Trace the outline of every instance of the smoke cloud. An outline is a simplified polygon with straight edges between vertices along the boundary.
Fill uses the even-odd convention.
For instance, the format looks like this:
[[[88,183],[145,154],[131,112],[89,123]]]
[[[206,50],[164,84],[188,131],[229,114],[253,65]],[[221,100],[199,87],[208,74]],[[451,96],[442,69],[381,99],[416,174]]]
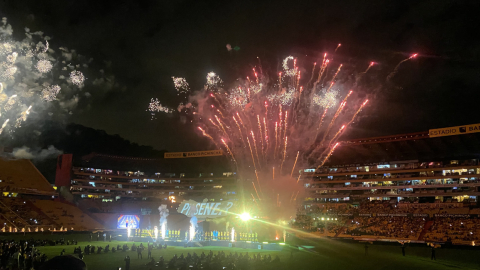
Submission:
[[[19,148],[15,148],[13,152],[13,156],[18,159],[28,159],[36,161],[42,161],[48,158],[54,158],[61,154],[63,154],[63,151],[56,149],[53,145],[49,145],[47,149],[32,149],[26,146],[23,146]]]

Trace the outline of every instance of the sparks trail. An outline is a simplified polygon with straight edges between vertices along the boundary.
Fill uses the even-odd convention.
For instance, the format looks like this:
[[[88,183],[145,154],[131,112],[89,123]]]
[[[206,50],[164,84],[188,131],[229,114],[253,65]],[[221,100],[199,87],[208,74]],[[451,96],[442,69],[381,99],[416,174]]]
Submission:
[[[227,151],[231,156],[234,162],[237,164],[237,162],[232,152],[228,146],[228,145],[223,138],[221,140],[223,144],[227,150]]]
[[[340,143],[336,143],[334,147],[332,147],[328,154],[325,157],[321,163],[317,168],[317,169],[323,166],[328,159],[332,154]]]
[[[367,103],[368,103],[368,99],[364,101],[364,102],[356,112],[353,116],[351,120],[347,123],[347,127],[348,126],[354,121],[357,116],[362,110]]]
[[[256,189],[255,185],[253,181],[252,184],[256,193],[257,196],[260,200],[260,197],[258,193],[257,188]]]
[[[252,129],[251,134],[253,141],[255,152],[259,167],[261,169],[262,166],[261,166],[259,157],[258,152],[257,146],[256,143],[255,136]]]
[[[414,54],[408,58],[403,60],[399,62],[392,72],[387,76],[387,82],[390,81],[397,72],[399,67],[400,67],[401,64],[407,61],[417,57],[418,54],[416,53]]]
[[[323,143],[328,135],[330,130],[335,122],[335,121],[338,117],[344,108],[346,104],[346,101],[343,101],[337,110],[337,111],[331,121],[326,130],[322,139],[320,143],[318,144],[317,149],[321,147],[323,144]]]
[[[292,178],[294,170],[297,163],[298,158],[300,153],[300,151],[298,151],[297,154],[297,156],[296,156],[294,164],[292,169],[290,177],[291,176]]]
[[[334,52],[336,52],[341,46],[341,44],[338,44]]]

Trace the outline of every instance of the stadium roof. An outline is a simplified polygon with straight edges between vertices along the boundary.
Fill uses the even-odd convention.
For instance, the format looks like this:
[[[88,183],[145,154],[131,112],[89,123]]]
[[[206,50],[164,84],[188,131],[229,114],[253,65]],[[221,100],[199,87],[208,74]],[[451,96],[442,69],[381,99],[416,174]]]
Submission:
[[[30,160],[22,159],[15,160],[13,159],[6,159],[0,158],[0,189],[7,191],[32,194],[53,194],[55,191],[51,185],[41,173],[37,169]]]
[[[360,164],[386,162],[412,160],[417,160],[421,162],[439,161],[451,159],[475,159],[480,158],[480,133],[476,133],[430,138],[428,132],[422,132],[376,137],[342,141],[325,165],[326,166],[346,164]]]
[[[103,169],[108,169],[118,171],[140,171],[153,174],[158,172],[161,173],[221,173],[229,171],[232,171],[231,165],[226,156],[199,157],[193,158],[174,158],[170,159],[160,158],[145,158],[108,155],[96,153],[92,153],[90,154],[74,160],[74,166],[79,167],[83,167]]]

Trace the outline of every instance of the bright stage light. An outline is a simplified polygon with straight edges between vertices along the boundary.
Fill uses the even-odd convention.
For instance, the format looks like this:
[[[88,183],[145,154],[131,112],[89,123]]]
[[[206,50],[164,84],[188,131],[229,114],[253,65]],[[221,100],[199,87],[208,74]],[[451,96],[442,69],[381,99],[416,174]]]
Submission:
[[[242,213],[240,216],[241,220],[246,221],[250,220],[251,218],[250,214],[245,212],[246,213]]]

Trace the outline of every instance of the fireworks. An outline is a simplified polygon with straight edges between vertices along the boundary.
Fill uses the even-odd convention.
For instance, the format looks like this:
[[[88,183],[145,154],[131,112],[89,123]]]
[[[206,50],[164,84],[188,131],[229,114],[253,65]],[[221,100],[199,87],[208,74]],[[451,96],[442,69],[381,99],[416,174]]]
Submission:
[[[229,96],[229,100],[231,105],[234,106],[244,107],[248,102],[248,98],[247,91],[245,91],[242,87],[238,87],[231,90]]]
[[[217,74],[213,72],[209,72],[207,75],[206,80],[207,80],[206,85],[209,87],[214,87],[219,85],[223,82]]]
[[[313,64],[312,74],[300,74],[300,69],[297,65],[297,59],[292,56],[286,57],[282,63],[282,70],[277,72],[274,78],[267,77],[258,65],[253,70],[254,79],[237,80],[233,86],[222,87],[223,81],[213,72],[207,73],[205,88],[188,96],[192,106],[178,113],[193,115],[193,121],[199,122],[198,129],[202,135],[208,138],[231,157],[234,168],[241,179],[258,179],[255,185],[257,197],[262,196],[262,202],[275,201],[278,197],[278,205],[288,199],[292,200],[298,196],[297,177],[294,173],[296,167],[303,166],[308,162],[323,166],[340,145],[338,141],[366,105],[368,101],[360,100],[352,94],[356,89],[350,90],[356,81],[345,82],[345,78],[356,77],[344,74],[340,63],[335,63],[334,69],[327,69],[327,65],[333,65],[324,53],[321,65]],[[150,111],[170,112],[157,101],[153,99],[149,107]],[[285,198],[283,192],[275,190],[277,186],[288,185],[288,194]],[[177,82],[174,78],[174,88],[178,88]],[[182,85],[188,85],[182,77]]]
[[[392,72],[387,76],[387,81],[390,81],[393,76],[398,72],[398,68],[399,68],[401,64],[407,61],[417,57],[419,55],[416,53],[410,56],[410,57],[403,60],[399,62]]]
[[[174,81],[174,86],[177,91],[177,92],[182,93],[187,93],[189,90],[189,85],[185,78],[177,77],[172,77],[173,83]]]
[[[339,94],[337,90],[332,90],[327,93],[319,94],[315,94],[313,98],[313,104],[317,106],[319,106],[325,108],[335,107],[338,103],[337,99],[339,95]]]
[[[158,112],[171,113],[174,111],[170,109],[161,105],[158,99],[154,99],[152,98],[150,103],[148,107],[148,111],[153,112],[151,113]]]
[[[51,101],[56,100],[56,98],[61,89],[61,87],[57,85],[50,85],[52,86],[48,86],[43,89],[41,94],[43,99],[46,101]]]
[[[85,79],[85,78],[82,72],[78,71],[72,71],[70,74],[70,79],[72,83],[78,86],[82,86]]]
[[[294,58],[293,56],[289,56],[283,60],[283,64],[282,64],[285,76],[295,76],[297,74],[297,70],[294,63],[293,69],[292,67],[291,69],[288,64],[289,64],[289,62],[293,60],[294,62]]]
[[[84,84],[85,78],[80,68],[88,66],[74,51],[61,47],[57,50],[51,49],[42,31],[32,32],[25,27],[24,39],[17,40],[13,34],[12,27],[5,17],[0,24],[0,120],[3,124],[0,133],[10,132],[11,134],[26,121],[32,109],[35,108],[35,117],[42,117],[42,111],[50,115],[55,112],[71,112],[78,100],[77,89]],[[61,89],[66,91],[58,105],[50,107],[50,103],[58,99],[58,95]],[[22,36],[21,33],[15,36]]]
[[[36,68],[39,72],[43,73],[47,73],[47,72],[51,71],[51,70],[53,66],[51,62],[47,60],[41,60],[37,62]],[[83,83],[83,80],[82,81]]]

